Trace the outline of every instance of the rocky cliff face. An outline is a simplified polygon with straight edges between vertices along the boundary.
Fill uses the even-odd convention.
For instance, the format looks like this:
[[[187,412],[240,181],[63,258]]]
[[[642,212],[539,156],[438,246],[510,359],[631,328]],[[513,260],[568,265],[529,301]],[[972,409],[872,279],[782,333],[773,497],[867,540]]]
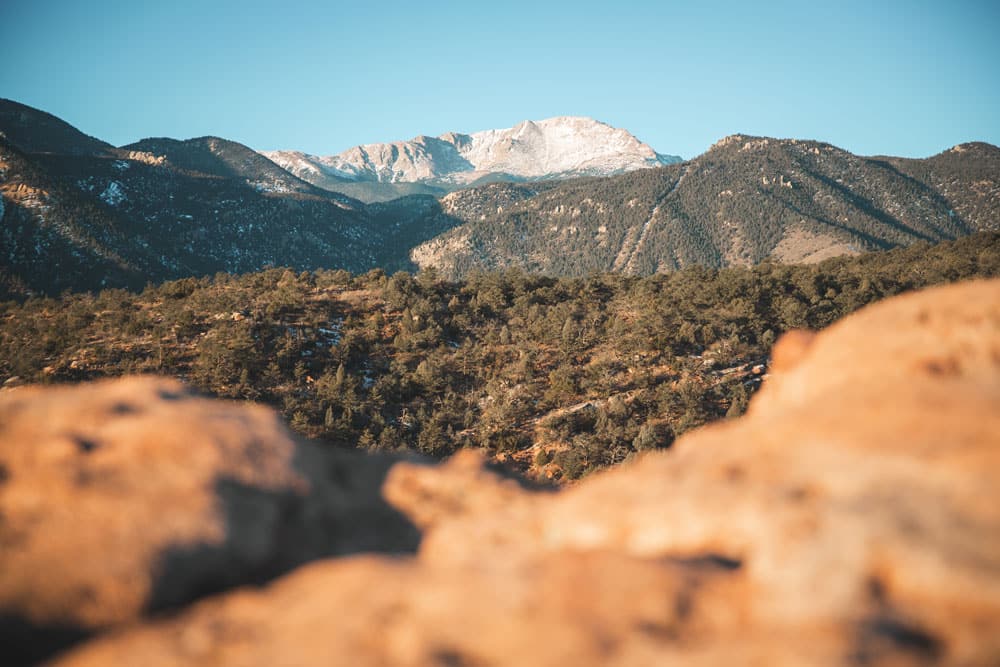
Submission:
[[[903,296],[861,311],[820,334],[790,333],[773,350],[773,374],[743,417],[681,437],[672,450],[652,454],[557,493],[530,490],[486,470],[474,455],[458,456],[443,465],[374,462],[291,442],[267,411],[190,398],[176,384],[136,380],[70,389],[16,389],[0,397],[0,544],[0,612],[8,628],[83,627],[95,632],[144,616],[158,577],[185,572],[202,583],[201,594],[276,575],[283,569],[260,567],[361,550],[403,551],[414,545],[408,521],[422,534],[416,556],[359,555],[315,561],[260,588],[216,594],[171,615],[96,637],[54,662],[59,665],[563,665],[762,664],[773,665],[994,665],[1000,660],[1000,497],[994,474],[1000,464],[1000,281],[966,283]],[[168,545],[187,558],[185,567],[167,567],[161,555]],[[172,599],[177,606],[198,595],[180,577],[172,585],[194,592]],[[322,548],[317,531],[341,546]],[[377,514],[352,514],[352,508],[379,508]],[[407,519],[402,523],[382,505],[383,500]]]

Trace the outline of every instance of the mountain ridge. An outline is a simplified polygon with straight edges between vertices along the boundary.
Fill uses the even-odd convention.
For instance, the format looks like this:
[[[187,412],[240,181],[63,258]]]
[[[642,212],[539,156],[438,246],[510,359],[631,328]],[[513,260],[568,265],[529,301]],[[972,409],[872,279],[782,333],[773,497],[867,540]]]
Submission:
[[[0,291],[1,298],[115,287],[141,288],[145,283],[222,272],[241,273],[279,264],[300,271],[331,267],[357,273],[379,268],[386,272],[434,267],[444,277],[459,278],[472,271],[513,268],[572,277],[602,271],[642,275],[697,265],[719,267],[765,262],[814,262],[833,256],[942,240],[1000,228],[1000,148],[980,142],[961,144],[929,158],[861,157],[821,141],[730,135],[693,160],[606,177],[530,180],[493,175],[495,181],[453,191],[415,183],[406,197],[370,204],[302,181],[247,146],[217,137],[187,139],[149,138],[117,148],[88,136],[52,115],[16,103],[0,101]],[[371,183],[362,185],[395,188],[401,184]]]
[[[316,185],[335,191],[358,183],[399,184],[421,184],[445,192],[468,186],[485,179],[511,181],[561,179],[578,176],[603,176],[679,162],[679,157],[659,153],[627,131],[586,117],[560,116],[538,121],[525,120],[510,128],[494,129],[471,133],[446,132],[436,137],[420,135],[410,140],[358,145],[336,155],[318,156],[296,151],[262,151],[265,156],[297,176]]]
[[[754,264],[768,259],[786,262],[817,261],[831,256],[953,238],[976,231],[997,229],[1000,210],[1000,149],[985,143],[964,144],[926,159],[859,157],[833,145],[817,141],[732,135],[715,143],[709,151],[684,163],[605,178],[565,181],[540,190],[534,184],[493,186],[456,192],[441,199],[443,211],[465,223],[413,249],[410,257],[420,267],[433,267],[451,278],[475,270],[514,268],[560,275],[607,271],[646,274],[698,264],[714,267]]]
[[[0,98],[0,135],[12,144],[19,147],[26,152],[55,152],[79,155],[94,155],[109,154],[114,146],[86,134],[65,121],[52,114],[6,98]]]
[[[139,289],[148,282],[220,272],[244,272],[275,264],[290,265],[302,269],[338,266],[355,271],[371,269],[399,229],[379,228],[361,202],[303,183],[244,145],[215,138],[186,140],[148,139],[119,148],[100,143],[94,152],[88,137],[61,120],[52,133],[53,122],[42,112],[26,112],[17,103],[0,103],[0,131],[19,138],[20,147],[0,138],[0,189],[3,205],[0,233],[0,298],[117,287]]]

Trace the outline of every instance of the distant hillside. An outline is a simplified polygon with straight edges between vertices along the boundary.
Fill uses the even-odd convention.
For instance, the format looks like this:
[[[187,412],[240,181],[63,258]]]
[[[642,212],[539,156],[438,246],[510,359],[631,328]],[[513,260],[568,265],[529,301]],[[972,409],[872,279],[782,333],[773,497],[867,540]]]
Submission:
[[[8,99],[0,98],[0,135],[8,142],[26,152],[46,152],[79,155],[108,155],[113,146],[83,133],[71,125],[51,114]]]
[[[393,266],[406,261],[406,249],[430,236],[412,233],[413,242],[391,257],[386,256],[398,236],[410,233],[399,225],[401,215],[388,224],[356,200],[306,184],[243,145],[212,137],[189,140],[147,139],[120,149],[95,141],[55,118],[14,103],[0,102],[0,129],[9,139],[0,139],[0,297],[110,287],[142,287],[146,282],[219,272],[248,272],[274,264],[304,269],[332,267],[363,271],[380,263]]]
[[[599,270],[644,274],[698,265],[717,267],[755,264],[768,259],[786,262],[814,262],[832,256],[954,238],[979,230],[996,229],[1000,215],[1000,149],[986,144],[967,144],[926,160],[858,157],[831,145],[813,141],[781,140],[734,135],[717,143],[708,152],[688,162],[601,179],[583,179],[551,185],[499,184],[453,193],[441,199],[442,213],[465,223],[414,249],[410,256],[420,267],[432,266],[453,278],[473,270],[511,267],[562,275],[580,275]]]
[[[959,145],[925,160],[916,160],[900,158],[882,158],[885,162],[925,186],[938,192],[956,216],[977,230],[1000,230],[1000,148],[980,141]]]
[[[117,153],[129,155],[152,156],[154,160],[161,158],[172,167],[196,175],[242,180],[259,192],[282,194],[300,194],[330,197],[330,193],[314,186],[294,176],[257,152],[241,144],[216,137],[202,137],[183,141],[167,138],[150,138],[122,147]],[[358,201],[351,202],[344,196],[343,201],[357,205]]]
[[[73,186],[64,182],[5,140],[0,139],[0,256],[0,298],[39,292],[50,294],[87,287],[118,286],[140,287],[145,281],[143,276],[154,261],[153,256],[132,238],[126,221],[99,198],[112,192],[106,188],[93,197],[81,197]]]

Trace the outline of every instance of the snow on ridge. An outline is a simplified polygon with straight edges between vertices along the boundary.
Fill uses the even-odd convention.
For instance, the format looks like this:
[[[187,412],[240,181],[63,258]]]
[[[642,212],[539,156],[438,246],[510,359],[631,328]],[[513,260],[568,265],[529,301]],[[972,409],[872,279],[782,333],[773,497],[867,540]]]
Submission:
[[[486,130],[467,134],[448,132],[437,137],[419,136],[407,141],[360,145],[333,156],[316,156],[294,151],[270,151],[261,153],[295,175],[302,177],[326,174],[342,179],[396,183],[403,182],[470,182],[485,174],[502,173],[523,178],[534,179],[569,174],[607,175],[676,162],[679,158],[659,153],[627,131],[587,117],[577,116],[560,116],[536,121],[526,120],[510,128]]]
[[[127,199],[124,188],[120,182],[116,181],[110,181],[106,188],[99,196],[104,202],[111,206],[116,206],[118,205]]]
[[[332,156],[317,156],[298,151],[263,151],[259,153],[282,168],[296,176],[308,181],[310,176],[328,175],[338,178],[352,180],[357,178],[356,174],[338,169],[331,164]]]
[[[437,137],[419,136],[411,140],[356,146],[337,155],[317,156],[295,151],[268,151],[261,154],[299,177],[327,175],[342,179],[391,183],[410,182],[470,182],[485,174],[502,173],[524,178],[543,178],[566,174],[608,175],[676,162],[679,158],[660,154],[627,131],[584,116],[557,116],[536,121],[526,120],[512,127],[468,133],[447,132]]]
[[[468,159],[482,169],[509,173],[525,177],[542,177],[553,174],[585,170],[595,173],[611,173],[659,165],[655,151],[628,132],[586,117],[570,117],[564,116],[538,121],[525,121],[512,128],[474,133],[467,154]]]

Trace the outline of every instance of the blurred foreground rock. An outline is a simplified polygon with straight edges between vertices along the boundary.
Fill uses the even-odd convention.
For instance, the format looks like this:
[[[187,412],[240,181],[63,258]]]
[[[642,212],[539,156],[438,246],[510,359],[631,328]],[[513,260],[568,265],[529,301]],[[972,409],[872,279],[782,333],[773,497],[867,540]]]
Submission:
[[[392,460],[327,450],[294,441],[271,410],[194,397],[175,380],[133,378],[64,388],[20,388],[0,394],[0,665],[27,663],[94,632],[133,621],[149,613],[182,605],[206,594],[238,585],[263,582],[307,561],[326,556],[366,551],[413,552],[420,538],[413,524],[384,502],[379,489]]]
[[[461,455],[440,467],[398,462],[383,484],[385,498],[424,531],[418,556],[359,555],[313,562],[267,585],[210,596],[169,617],[115,630],[81,645],[55,662],[64,667],[119,665],[654,665],[1000,665],[1000,281],[962,284],[897,298],[862,311],[816,336],[794,335],[778,341],[773,375],[744,418],[708,427],[680,439],[671,451],[649,455],[559,493],[530,492],[485,470],[476,455]],[[0,573],[7,609],[13,599],[31,612],[36,600],[62,601],[66,615],[83,614],[86,599],[52,587],[51,578],[75,581],[91,570],[73,552],[103,552],[108,568],[129,568],[131,548],[145,554],[176,521],[177,541],[188,544],[223,540],[217,500],[205,500],[207,474],[190,483],[191,503],[208,503],[205,524],[186,523],[156,496],[156,484],[110,474],[101,482],[116,490],[121,514],[141,516],[120,543],[96,530],[92,545],[59,542],[75,521],[49,518],[59,512],[87,518],[90,509],[65,480],[15,486],[21,467],[46,480],[76,477],[82,446],[71,441],[63,454],[21,441],[37,436],[10,428],[17,412],[58,420],[55,408],[38,408],[61,394],[17,392],[18,411],[3,398],[1,458],[7,470],[0,503],[6,522],[19,515],[20,534],[5,526]],[[222,445],[214,455],[185,453],[157,462],[132,452],[152,470],[173,466],[180,480],[199,470],[222,470],[242,483],[297,491],[310,466],[289,466],[286,436],[266,413],[255,409],[243,419],[261,453]],[[34,562],[11,561],[7,544],[13,534],[56,544]],[[112,393],[123,383],[63,391]],[[212,403],[191,401],[207,413],[188,416],[211,421]],[[36,495],[13,504],[13,487]],[[127,412],[105,426],[113,431],[130,418]],[[188,462],[188,456],[212,458],[213,466]],[[89,413],[78,411],[63,431]]]

